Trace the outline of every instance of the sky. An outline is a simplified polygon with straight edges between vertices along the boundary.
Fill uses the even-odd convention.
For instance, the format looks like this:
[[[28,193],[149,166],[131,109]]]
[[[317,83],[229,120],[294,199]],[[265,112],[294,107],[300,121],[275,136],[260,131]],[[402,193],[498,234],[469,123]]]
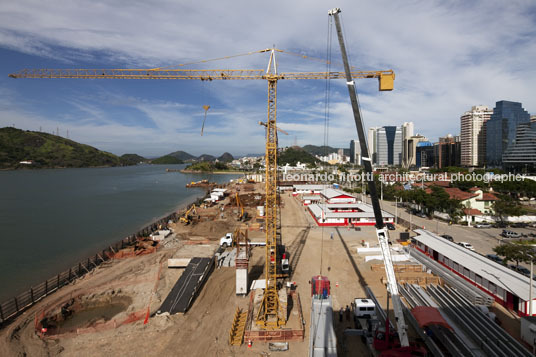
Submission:
[[[258,123],[267,118],[267,82],[262,80],[227,81],[80,79],[14,79],[7,76],[24,68],[152,68],[223,69],[266,69],[269,55],[260,53],[178,67],[178,65],[256,51],[274,46],[287,52],[277,54],[278,72],[343,70],[338,43],[333,26],[330,33],[328,10],[340,6],[345,39],[352,67],[362,70],[395,70],[395,90],[379,93],[377,79],[358,79],[357,86],[365,127],[403,124],[408,121],[414,122],[415,131],[434,141],[448,134],[459,135],[461,115],[475,105],[494,107],[499,100],[519,101],[530,114],[536,114],[536,2],[529,0],[448,1],[444,0],[410,1],[363,0],[359,1],[212,1],[41,1],[17,0],[0,3],[0,127],[13,126],[20,129],[50,132],[117,154],[134,153],[153,158],[181,149],[195,155],[229,152],[236,156],[264,152],[265,131]],[[315,144],[346,148],[357,136],[345,80],[279,80],[277,91],[277,123],[289,135],[279,134],[279,146]],[[200,135],[204,114],[203,105],[209,105],[203,137]],[[331,52],[331,66],[324,63]],[[305,55],[305,59],[291,53]]]

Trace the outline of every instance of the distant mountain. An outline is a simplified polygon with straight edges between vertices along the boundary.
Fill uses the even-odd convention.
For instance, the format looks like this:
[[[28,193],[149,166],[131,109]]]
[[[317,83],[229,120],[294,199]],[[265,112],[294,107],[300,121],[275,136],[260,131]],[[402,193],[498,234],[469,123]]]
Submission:
[[[170,155],[166,155],[159,158],[151,160],[151,164],[182,164],[185,162],[184,161],[179,159],[176,157]]]
[[[10,127],[0,128],[0,169],[10,169],[27,167],[32,168],[86,167],[105,166],[118,166],[123,165],[122,160],[117,156],[107,152],[101,151],[91,146],[83,144],[58,136],[41,132],[26,131]]]
[[[217,158],[218,161],[223,162],[230,162],[234,160],[234,158],[230,153],[226,152],[225,153],[221,155],[221,156]]]
[[[313,155],[301,148],[297,147],[291,147],[279,153],[278,162],[277,160],[278,165],[286,165],[287,163],[292,166],[295,166],[298,162],[303,163],[315,163],[319,161]]]
[[[125,154],[120,157],[121,161],[124,165],[135,165],[141,162],[145,162],[148,160],[147,159],[143,157],[136,154]]]
[[[207,154],[203,154],[196,158],[198,159],[195,160],[200,161],[213,161],[217,158],[215,157]]]
[[[339,151],[337,150],[339,149],[328,146],[326,146],[306,145],[302,147],[302,149],[309,153],[313,155],[323,156],[331,153],[335,153]]]
[[[183,161],[187,161],[192,160],[197,158],[195,156],[183,151],[177,151],[166,155],[164,156],[171,156]]]

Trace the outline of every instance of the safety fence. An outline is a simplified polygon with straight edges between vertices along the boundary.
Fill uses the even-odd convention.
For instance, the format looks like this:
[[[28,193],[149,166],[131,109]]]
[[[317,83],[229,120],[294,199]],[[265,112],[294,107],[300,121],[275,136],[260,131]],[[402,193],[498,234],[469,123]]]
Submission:
[[[116,254],[122,249],[133,246],[136,242],[147,237],[153,232],[166,226],[169,221],[176,222],[180,214],[174,212],[166,216],[141,229],[137,233],[127,237],[113,244],[82,261],[76,265],[52,277],[22,293],[0,304],[0,328],[4,327],[23,312],[45,297],[57,291],[62,287],[67,285],[79,278],[90,272],[105,262],[117,258],[138,255],[136,254]]]

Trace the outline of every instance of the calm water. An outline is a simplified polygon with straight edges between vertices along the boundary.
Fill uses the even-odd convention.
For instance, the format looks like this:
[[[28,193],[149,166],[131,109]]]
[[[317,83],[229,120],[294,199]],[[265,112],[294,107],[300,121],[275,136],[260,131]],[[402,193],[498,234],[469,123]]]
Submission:
[[[143,165],[128,167],[46,170],[0,171],[0,301],[10,298],[24,290],[70,267],[107,246],[135,232],[140,228],[204,194],[203,189],[185,189],[186,183],[206,178],[216,182],[227,182],[238,175],[207,175],[167,173],[165,167],[181,168],[185,165]]]

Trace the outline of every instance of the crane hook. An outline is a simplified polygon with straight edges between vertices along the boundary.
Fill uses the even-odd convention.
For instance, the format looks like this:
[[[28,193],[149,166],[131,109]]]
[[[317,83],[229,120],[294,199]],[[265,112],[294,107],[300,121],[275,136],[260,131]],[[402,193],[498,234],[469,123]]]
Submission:
[[[210,106],[208,105],[203,105],[203,108],[205,112],[204,113],[204,119],[202,124],[201,135],[202,136],[203,136],[203,132],[206,119],[207,113],[210,108]]]

